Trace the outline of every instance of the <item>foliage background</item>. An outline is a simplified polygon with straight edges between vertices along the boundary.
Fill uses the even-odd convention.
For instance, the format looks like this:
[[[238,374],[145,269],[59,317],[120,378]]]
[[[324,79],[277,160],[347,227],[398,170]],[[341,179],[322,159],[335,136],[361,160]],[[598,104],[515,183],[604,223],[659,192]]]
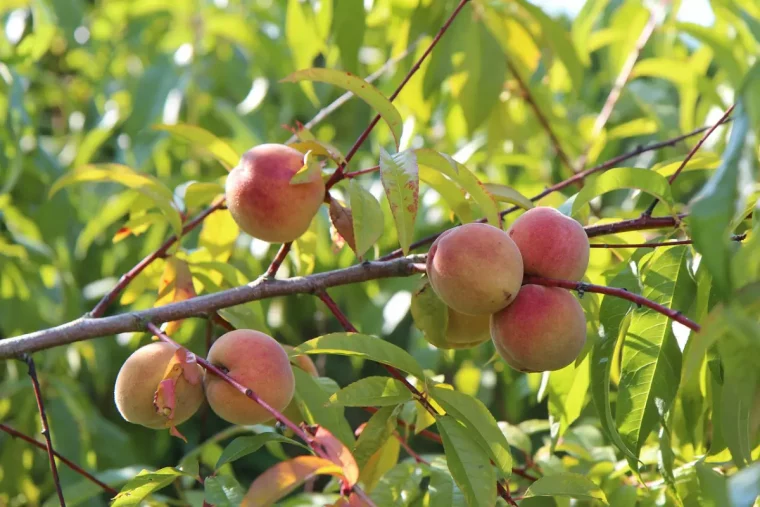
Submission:
[[[88,163],[117,162],[154,176],[175,192],[190,217],[208,203],[219,186],[187,185],[191,182],[223,184],[226,170],[203,150],[150,127],[162,123],[196,124],[225,139],[239,153],[262,142],[284,142],[292,134],[282,126],[306,121],[342,92],[330,86],[277,82],[295,70],[315,66],[342,69],[365,76],[398,58],[375,84],[388,96],[456,5],[452,0],[375,0],[367,10],[353,0],[307,1],[102,0],[6,0],[0,8],[4,34],[0,42],[0,199],[0,339],[70,321],[85,314],[125,271],[162,243],[172,230],[150,201],[115,183],[73,185],[49,198],[51,184],[72,168]],[[760,50],[760,10],[752,0],[714,0],[715,23],[707,28],[675,21],[680,1],[671,2],[665,18],[643,50],[630,80],[604,129],[592,135],[593,124],[649,16],[638,1],[591,0],[574,20],[548,17],[527,2],[472,2],[394,103],[405,119],[402,147],[429,147],[455,156],[485,181],[509,185],[530,196],[569,176],[507,65],[507,57],[527,81],[530,91],[572,161],[587,152],[586,168],[646,143],[669,138],[715,121],[732,103],[744,83]],[[697,506],[701,494],[692,473],[682,485],[637,492],[621,454],[604,434],[589,393],[588,362],[556,375],[518,374],[494,360],[492,344],[454,353],[431,348],[414,325],[407,309],[416,278],[375,281],[334,290],[330,293],[360,331],[377,335],[408,350],[422,365],[487,404],[496,418],[509,424],[512,445],[533,455],[545,472],[567,469],[599,481],[613,505],[652,504],[658,497]],[[57,451],[120,486],[141,469],[176,465],[184,455],[228,426],[209,411],[181,427],[189,443],[124,422],[114,408],[112,387],[121,362],[150,336],[138,333],[77,343],[35,354]],[[215,214],[182,242],[200,292],[229,287],[254,279],[263,272],[277,249],[240,234],[226,211]],[[293,296],[245,305],[238,317],[292,345],[341,328],[314,296]],[[0,438],[0,505],[56,504],[45,454],[3,434]],[[325,208],[279,273],[281,277],[346,267],[357,262],[350,249],[334,250]],[[0,420],[28,434],[38,434],[39,418],[23,363],[6,360],[0,367]],[[374,114],[364,102],[351,100],[312,131],[345,153]],[[673,186],[674,203],[687,203],[710,177],[725,147],[728,128],[719,128],[695,163]],[[582,223],[637,217],[652,198],[621,189],[594,201],[599,217],[581,216]],[[415,238],[421,238],[457,223],[448,203],[423,183]],[[130,285],[111,312],[153,307],[164,261],[157,262]],[[380,371],[375,363],[323,355],[318,362],[321,372],[342,386]],[[606,285],[631,250],[593,249],[588,281]],[[222,471],[245,485],[279,459],[266,448]],[[672,428],[677,466],[692,462],[710,448],[685,425]],[[353,170],[377,165],[379,150],[393,145],[389,130],[381,123],[350,165]],[[392,218],[377,175],[359,180],[383,203],[386,230],[375,251],[385,254],[399,245]],[[692,142],[638,156],[627,164],[641,168],[682,159]],[[188,318],[175,338],[197,353],[205,351],[205,322]],[[699,388],[694,400],[682,389],[677,406],[694,401],[699,424],[706,424],[712,400]],[[652,433],[641,457],[657,481],[657,436]],[[89,497],[80,476],[60,466],[62,484]],[[163,492],[200,505],[203,491],[179,488]],[[634,232],[603,239],[609,242],[640,242],[657,235]],[[545,198],[541,204],[559,207],[577,190],[573,187]],[[224,444],[203,444],[203,461],[213,466]],[[598,315],[601,298],[589,293],[581,300],[589,316]],[[708,303],[689,301],[682,311],[701,319]],[[440,453],[440,446],[415,437],[412,444],[420,452]],[[353,428],[369,416],[359,408],[345,410]],[[758,157],[752,137],[741,163],[755,165]],[[589,317],[589,348],[599,333],[599,319]],[[747,114],[758,127],[757,93]],[[567,499],[540,499],[532,504],[566,505]],[[113,239],[130,219],[133,234]],[[82,505],[105,505],[105,497],[82,500]]]

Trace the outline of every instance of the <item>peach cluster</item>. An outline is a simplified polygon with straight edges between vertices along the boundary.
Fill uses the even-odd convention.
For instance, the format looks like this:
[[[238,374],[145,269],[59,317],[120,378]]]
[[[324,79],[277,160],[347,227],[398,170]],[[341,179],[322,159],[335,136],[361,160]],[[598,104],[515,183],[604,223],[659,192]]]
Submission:
[[[589,242],[584,230],[578,222],[549,207],[538,207],[527,211],[515,221],[506,233],[497,227],[478,223],[465,224],[445,232],[431,246],[427,260],[427,276],[434,291],[448,308],[448,325],[445,343],[433,343],[443,348],[461,348],[480,344],[490,336],[498,353],[513,368],[526,372],[557,370],[569,365],[580,353],[586,338],[586,320],[580,302],[566,289],[529,284],[522,286],[524,274],[567,280],[580,281],[584,275],[589,263]],[[482,331],[486,327],[491,331],[487,334]]]
[[[214,412],[223,419],[233,424],[249,425],[267,422],[274,419],[269,412],[221,378],[201,368],[185,350],[164,342],[154,342],[137,349],[123,364],[116,378],[114,396],[117,407],[124,420],[154,429],[172,428],[186,421],[196,413],[205,398]],[[209,351],[207,360],[237,382],[250,389],[271,407],[280,412],[287,411],[292,415],[300,415],[293,401],[295,386],[293,367],[299,367],[316,377],[317,373],[315,365],[307,356],[297,356],[295,365],[291,365],[287,350],[273,338],[259,331],[241,329],[226,333],[216,340]]]

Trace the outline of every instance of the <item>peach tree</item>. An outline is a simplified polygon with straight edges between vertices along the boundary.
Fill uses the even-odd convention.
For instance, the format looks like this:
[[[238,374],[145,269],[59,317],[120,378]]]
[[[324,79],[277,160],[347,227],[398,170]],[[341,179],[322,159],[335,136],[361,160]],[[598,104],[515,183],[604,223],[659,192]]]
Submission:
[[[590,0],[573,16],[548,12],[528,0],[141,1],[46,1],[0,5],[5,37],[0,40],[0,168],[0,505],[566,506],[760,506],[760,243],[757,217],[760,114],[760,6],[749,0],[712,1],[712,17],[689,23],[687,3]]]

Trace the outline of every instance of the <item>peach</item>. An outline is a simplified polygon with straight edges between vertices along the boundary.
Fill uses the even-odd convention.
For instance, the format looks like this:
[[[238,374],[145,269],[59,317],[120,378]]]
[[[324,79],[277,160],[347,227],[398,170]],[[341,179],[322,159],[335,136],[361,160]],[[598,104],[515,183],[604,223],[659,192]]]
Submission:
[[[525,372],[536,372],[558,370],[570,364],[575,360],[585,344],[586,336],[586,319],[580,303],[570,292],[560,288],[548,287],[528,284],[523,286],[514,302],[506,308],[492,315],[490,324],[491,338],[499,355],[514,369]]]
[[[319,374],[315,364],[309,356],[305,354],[300,354],[294,358],[296,365],[306,372],[315,377],[319,377]],[[288,345],[282,345],[283,349],[289,354],[293,351],[293,347]]]
[[[173,345],[163,342],[153,342],[138,349],[128,357],[120,369],[115,382],[114,397],[117,408],[123,418],[129,422],[155,429],[169,428],[184,422],[198,410],[203,401],[204,395],[201,382],[192,385],[183,374],[177,378],[174,388],[174,413],[171,419],[159,412],[154,404],[154,396],[167,371],[167,367],[178,349]],[[200,379],[203,372],[200,366],[194,362],[186,366],[197,370],[190,374]]]
[[[255,330],[238,329],[227,333],[218,338],[209,350],[208,361],[222,370],[239,383],[250,389],[266,403],[276,410],[282,412],[290,403],[294,395],[295,381],[287,353],[274,338]],[[272,415],[260,405],[246,396],[224,380],[207,371],[204,377],[205,392],[210,406],[219,417],[233,424],[246,425],[262,423],[273,419]]]
[[[488,315],[505,307],[513,301],[519,291],[523,276],[523,265],[519,249],[506,233],[494,226],[478,223],[469,223],[447,231],[436,239],[428,252],[427,263],[427,271],[430,282],[435,292],[445,304],[457,312],[469,315]]]
[[[324,199],[325,193],[325,186],[320,174],[315,172],[307,182],[292,185],[289,180],[304,166],[304,155],[293,148],[278,144],[264,144],[252,148],[243,155],[239,163],[229,174],[226,181],[226,200],[228,208],[236,222],[243,231],[258,239],[269,242],[289,242],[298,238],[306,231]]]
[[[589,240],[581,224],[550,207],[537,207],[527,211],[515,220],[507,232],[521,252],[525,273],[545,277],[578,281],[583,278],[589,263]]]

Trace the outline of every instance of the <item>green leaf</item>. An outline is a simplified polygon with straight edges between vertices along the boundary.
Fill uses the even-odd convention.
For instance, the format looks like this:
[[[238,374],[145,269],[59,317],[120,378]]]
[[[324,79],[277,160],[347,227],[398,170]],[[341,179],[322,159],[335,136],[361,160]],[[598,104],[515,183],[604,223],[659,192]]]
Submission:
[[[604,296],[601,303],[599,318],[599,338],[594,345],[590,354],[590,381],[592,398],[600,417],[601,428],[618,449],[624,453],[629,459],[636,460],[636,456],[629,448],[623,440],[617,430],[611,409],[610,390],[610,376],[616,348],[618,341],[624,337],[628,325],[626,319],[632,306],[632,302],[612,296]],[[638,280],[632,271],[627,267],[611,280],[611,286],[625,289],[632,292],[638,288]]]
[[[353,227],[357,257],[361,258],[375,243],[382,235],[384,231],[384,218],[382,210],[379,203],[372,194],[365,190],[357,180],[353,179],[349,183],[349,197],[353,222]]]
[[[296,379],[296,399],[306,421],[310,424],[319,424],[327,429],[347,447],[352,448],[355,441],[353,432],[344,415],[343,407],[330,404],[329,398],[333,391],[328,392],[318,380],[299,368],[293,368],[293,372]]]
[[[587,356],[577,367],[575,362],[559,370],[550,372],[548,392],[548,405],[550,417],[550,422],[553,426],[552,434],[553,442],[564,434],[569,427],[580,415],[585,403],[587,393],[589,389],[589,357]]]
[[[366,27],[365,12],[363,3],[352,0],[335,0],[333,22],[331,32],[340,51],[341,59],[344,68],[349,71],[355,73],[358,71],[358,55],[363,42]]]
[[[240,159],[240,155],[228,144],[210,132],[202,128],[192,125],[185,124],[167,125],[164,124],[160,125],[155,125],[153,129],[164,131],[191,144],[194,148],[201,148],[212,156],[224,166],[228,171],[237,165]]]
[[[499,427],[495,419],[486,406],[478,399],[463,393],[449,389],[436,386],[431,390],[431,395],[446,411],[450,415],[460,422],[488,453],[496,465],[507,478],[511,475],[512,461],[509,445],[505,436]]]
[[[295,185],[309,183],[314,180],[314,175],[317,174],[321,175],[322,165],[316,158],[312,156],[310,151],[307,151],[304,155],[304,162],[302,167],[294,174],[290,180],[290,185]]]
[[[713,278],[713,284],[719,297],[724,300],[728,299],[733,287],[730,269],[730,262],[734,246],[729,239],[729,225],[737,212],[742,209],[748,189],[742,188],[744,181],[752,181],[750,164],[740,163],[745,151],[745,141],[749,134],[749,119],[740,101],[734,111],[730,137],[723,155],[723,162],[717,170],[690,204],[691,212],[687,220],[695,249],[703,255],[702,259]]]
[[[597,500],[602,502],[607,506],[607,500],[605,495],[598,485],[583,475],[572,473],[561,473],[540,478],[530,486],[523,496],[527,498],[539,496],[564,497],[569,497],[584,500]]]
[[[308,140],[302,141],[289,144],[289,146],[305,154],[310,152],[314,155],[328,157],[338,165],[345,163],[345,158],[339,150],[330,144],[314,139],[310,139]],[[303,135],[304,130],[300,130],[299,133]]]
[[[215,466],[215,470],[219,470],[223,465],[233,462],[258,450],[268,442],[275,442],[287,443],[301,447],[309,451],[308,447],[294,440],[274,432],[269,432],[253,436],[237,437],[225,447]]]
[[[530,3],[526,0],[516,0],[530,15],[539,25],[541,36],[545,44],[547,44],[561,61],[572,81],[572,88],[580,91],[583,87],[583,75],[584,69],[577,52],[574,44],[567,30],[558,22],[546,15],[542,9]]]
[[[413,463],[400,463],[387,472],[380,480],[370,496],[377,506],[390,506],[407,507],[413,505],[421,493],[420,484],[424,476],[421,468]]]
[[[381,478],[397,464],[400,452],[400,443],[398,439],[394,438],[386,438],[384,442],[368,456],[363,465],[359,465],[361,470],[359,479],[364,485],[367,492],[372,492]],[[366,447],[358,444],[353,456],[357,457],[357,453],[364,455],[369,452],[376,442],[381,440],[372,436],[372,441],[369,440],[373,433],[368,434]],[[370,423],[368,422],[365,432],[370,428]],[[361,441],[364,431],[358,440]],[[383,409],[391,407],[384,407]]]
[[[192,181],[184,186],[184,201],[186,208],[193,209],[210,203],[216,198],[225,193],[224,186],[218,183]]]
[[[245,492],[234,476],[230,475],[207,476],[204,481],[204,498],[206,502],[217,507],[232,507],[242,505]]]
[[[427,341],[435,346],[446,348],[448,347],[446,338],[447,334],[449,311],[447,307],[434,291],[427,278],[422,278],[413,292],[410,307],[411,314],[413,318],[415,326],[423,332]]]
[[[75,250],[75,255],[77,259],[83,259],[92,243],[110,227],[125,215],[133,205],[139,196],[136,192],[130,191],[125,191],[118,195],[110,197],[106,202],[102,212],[91,219],[80,233],[77,239]]]
[[[357,441],[353,453],[355,459],[361,471],[364,467],[372,456],[391,436],[396,428],[396,420],[399,410],[399,406],[385,406],[376,411],[366,424]]]
[[[153,472],[148,470],[144,470],[137,474],[134,478],[127,482],[111,503],[111,507],[125,507],[138,505],[149,495],[169,485],[178,478],[186,474],[174,468],[167,467]]]
[[[386,406],[400,404],[412,399],[411,392],[398,380],[388,377],[373,376],[363,378],[347,386],[334,394],[330,398],[330,402],[337,405],[346,406],[364,407],[369,406]]]
[[[466,193],[454,183],[439,172],[427,166],[419,166],[419,177],[421,181],[427,184],[440,194],[442,198],[458,218],[461,223],[473,222],[472,208],[471,204],[466,198]]]
[[[397,148],[402,133],[403,121],[399,112],[385,96],[371,84],[361,78],[349,73],[325,68],[311,68],[297,71],[286,77],[280,82],[298,82],[304,80],[322,82],[338,86],[353,93],[372,107],[386,122],[390,128],[396,143]]]
[[[424,148],[415,150],[417,161],[419,166],[425,166],[440,172],[457,183],[465,190],[469,193],[472,198],[479,206],[490,224],[498,227],[500,223],[499,211],[495,201],[475,175],[465,166],[455,161],[450,157],[431,149]]]
[[[149,175],[137,172],[126,166],[119,164],[101,164],[97,165],[86,165],[70,171],[55,182],[50,189],[49,194],[50,198],[66,186],[76,183],[91,182],[114,182],[135,190],[147,197],[160,209],[169,222],[177,236],[181,236],[182,222],[179,212],[173,203],[173,193],[159,180]]]
[[[481,445],[473,437],[471,431],[466,428],[449,415],[437,418],[437,425],[443,444],[448,466],[454,480],[464,494],[468,505],[472,507],[493,507],[496,503],[496,476],[486,453]]]
[[[624,343],[616,413],[617,426],[627,446],[637,453],[645,440],[658,422],[670,408],[678,389],[681,367],[681,353],[672,330],[672,323],[667,317],[651,309],[643,307],[634,310]],[[695,288],[686,264],[687,247],[677,246],[658,249],[650,261],[642,279],[644,287],[643,296],[668,308],[688,308],[695,292]]]
[[[496,201],[504,202],[515,205],[523,209],[530,209],[534,207],[533,202],[522,194],[511,187],[504,185],[487,183],[483,186]]]
[[[334,333],[315,338],[300,345],[294,349],[294,353],[317,354],[331,354],[358,357],[389,365],[411,374],[424,381],[425,377],[419,365],[409,353],[399,347],[374,336],[355,333]]]
[[[402,250],[405,254],[409,254],[409,247],[414,237],[414,226],[418,208],[419,186],[419,178],[416,157],[414,151],[407,150],[390,156],[385,150],[381,150],[380,157],[380,170],[381,178],[396,226],[397,233]]]
[[[65,499],[68,505],[79,505],[84,503],[88,500],[100,495],[104,492],[101,487],[88,479],[81,479],[63,486],[62,490]],[[110,486],[115,487],[125,483],[134,477],[143,467],[138,466],[132,466],[119,469],[107,470],[93,474],[97,479]],[[60,506],[60,501],[57,495],[53,493],[42,505],[42,507],[56,507]]]
[[[435,506],[448,506],[453,505],[453,495],[454,483],[449,471],[433,466],[431,466],[430,481],[428,488],[429,502],[424,505]]]
[[[654,196],[672,208],[673,198],[668,180],[661,175],[647,169],[637,168],[616,168],[606,171],[597,177],[587,181],[582,189],[575,198],[572,207],[572,216],[577,215],[580,209],[596,197],[610,191],[635,188]]]

